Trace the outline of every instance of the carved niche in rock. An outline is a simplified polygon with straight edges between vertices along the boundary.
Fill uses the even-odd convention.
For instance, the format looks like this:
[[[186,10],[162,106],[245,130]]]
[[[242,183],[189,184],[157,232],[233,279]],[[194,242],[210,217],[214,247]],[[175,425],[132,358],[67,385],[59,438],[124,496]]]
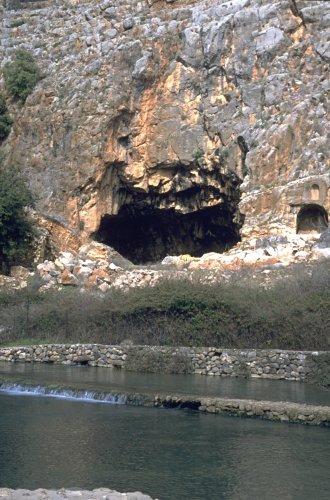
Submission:
[[[326,211],[322,206],[315,204],[307,204],[302,207],[298,213],[297,218],[297,233],[308,233],[310,232],[321,233],[328,228],[328,215]]]
[[[302,202],[306,204],[313,202],[320,205],[324,204],[327,197],[327,184],[323,179],[319,178],[314,178],[305,183],[303,187],[302,198]]]
[[[318,184],[313,184],[311,187],[311,194],[310,192],[311,200],[314,201],[319,201],[320,197],[320,190]]]

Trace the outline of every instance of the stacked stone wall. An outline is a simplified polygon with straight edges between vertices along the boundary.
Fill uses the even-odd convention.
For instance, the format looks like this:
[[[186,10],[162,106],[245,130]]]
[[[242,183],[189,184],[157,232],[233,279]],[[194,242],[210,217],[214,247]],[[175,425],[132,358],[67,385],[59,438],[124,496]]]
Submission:
[[[21,362],[39,362],[69,365],[74,364],[83,364],[100,367],[105,367],[138,371],[170,372],[174,373],[178,371],[187,373],[218,376],[249,377],[278,379],[299,381],[310,380],[317,381],[317,376],[324,357],[328,359],[329,353],[323,352],[271,350],[256,349],[252,350],[223,349],[215,348],[195,348],[148,346],[117,346],[94,344],[51,344],[21,347],[6,347],[0,348],[0,361]],[[146,361],[141,364],[141,359]],[[147,360],[151,360],[150,365]]]

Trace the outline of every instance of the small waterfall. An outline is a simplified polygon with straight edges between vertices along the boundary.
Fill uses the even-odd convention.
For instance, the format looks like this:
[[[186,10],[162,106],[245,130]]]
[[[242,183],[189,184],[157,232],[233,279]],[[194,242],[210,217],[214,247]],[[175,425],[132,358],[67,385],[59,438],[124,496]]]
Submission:
[[[42,385],[34,385],[15,383],[6,383],[0,383],[0,393],[11,395],[38,396],[81,401],[114,404],[125,404],[127,399],[126,393],[104,392],[99,391],[67,388],[46,386]]]

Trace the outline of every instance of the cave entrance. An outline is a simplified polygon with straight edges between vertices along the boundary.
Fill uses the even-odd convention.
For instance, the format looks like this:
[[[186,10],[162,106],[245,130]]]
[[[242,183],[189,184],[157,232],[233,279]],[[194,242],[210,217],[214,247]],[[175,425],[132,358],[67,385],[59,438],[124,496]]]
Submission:
[[[161,209],[128,205],[122,207],[117,215],[106,215],[102,217],[99,229],[93,236],[96,240],[112,247],[135,264],[145,264],[160,261],[167,255],[189,254],[196,257],[212,251],[222,252],[232,247],[240,240],[239,233],[240,225],[233,223],[233,215],[224,204],[207,208],[187,214],[179,214],[173,209]]]
[[[321,206],[314,204],[309,204],[301,208],[297,216],[297,233],[304,233],[311,232],[320,233],[328,228],[328,216],[326,210]]]

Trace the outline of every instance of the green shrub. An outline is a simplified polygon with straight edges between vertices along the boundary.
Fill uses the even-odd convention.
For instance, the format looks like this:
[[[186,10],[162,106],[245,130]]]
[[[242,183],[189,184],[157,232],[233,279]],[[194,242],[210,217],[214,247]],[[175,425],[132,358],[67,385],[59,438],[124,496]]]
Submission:
[[[9,134],[11,129],[12,122],[8,115],[4,114],[6,115],[0,115],[0,140],[2,140],[6,138]]]
[[[41,78],[41,74],[33,55],[29,52],[20,48],[15,54],[14,60],[6,65],[3,72],[4,73],[5,87],[9,95],[10,95],[21,102],[24,103],[26,99],[32,92],[36,84]]]
[[[0,93],[0,141],[7,137],[10,131],[12,123],[12,121],[9,116],[7,112],[7,109],[6,102],[3,96]]]
[[[7,271],[11,265],[18,262],[24,257],[33,237],[33,227],[26,213],[26,207],[33,205],[33,197],[24,180],[17,170],[13,168],[4,168],[0,163],[0,270]]]
[[[198,162],[203,159],[203,158],[205,154],[204,150],[199,146],[193,151],[192,155],[194,160]]]
[[[229,151],[228,147],[218,147],[215,151],[213,155],[219,159],[219,161],[224,161],[229,155]]]
[[[26,19],[22,18],[17,20],[16,20],[11,23],[10,28],[14,28],[19,27],[27,23],[28,21]]]
[[[3,96],[3,95],[0,94],[0,115],[5,114],[7,111],[7,107],[5,99]]]
[[[307,381],[311,383],[320,385],[321,386],[326,387],[330,389],[330,353],[320,353],[310,356],[308,360],[309,364],[309,370],[307,376]]]

